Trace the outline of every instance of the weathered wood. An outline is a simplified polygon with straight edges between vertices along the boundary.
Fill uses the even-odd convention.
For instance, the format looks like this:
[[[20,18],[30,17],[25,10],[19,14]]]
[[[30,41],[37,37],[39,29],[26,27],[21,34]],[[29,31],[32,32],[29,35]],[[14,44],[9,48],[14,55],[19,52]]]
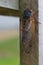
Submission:
[[[19,64],[24,65],[38,65],[38,25],[37,20],[38,22],[38,11],[37,12],[38,9],[38,0],[37,3],[36,2],[35,4],[36,0],[32,0],[32,2],[29,0],[20,0],[20,9],[21,19],[20,23],[21,21],[20,26],[21,24],[21,38],[20,51],[21,63]],[[32,10],[36,13],[37,13],[36,15],[34,13],[34,16],[29,19],[32,20],[32,24],[30,30],[30,31],[32,35],[32,37],[30,43],[28,42],[26,42],[25,46],[25,49],[23,45],[25,43],[23,42],[22,41],[22,37],[23,33],[22,35],[23,30],[22,32],[23,27],[23,23],[22,16],[25,8],[26,10],[27,6],[30,10],[32,7]],[[27,53],[24,51],[28,48],[30,51],[29,53]],[[31,46],[33,47],[30,47],[27,45],[29,44],[33,45]],[[35,19],[35,17],[37,17],[36,19],[37,19],[36,21]],[[26,46],[27,46],[28,46],[27,48]],[[32,3],[32,4],[31,5],[31,3]],[[34,6],[33,7],[33,5],[34,5]],[[28,36],[29,36],[29,35],[28,34]],[[29,49],[29,48],[30,48],[31,49]],[[22,49],[23,49],[23,50],[22,51]]]
[[[0,15],[2,15],[6,16],[4,15],[9,16],[20,16],[19,11],[20,10],[16,10],[3,7],[0,7]]]

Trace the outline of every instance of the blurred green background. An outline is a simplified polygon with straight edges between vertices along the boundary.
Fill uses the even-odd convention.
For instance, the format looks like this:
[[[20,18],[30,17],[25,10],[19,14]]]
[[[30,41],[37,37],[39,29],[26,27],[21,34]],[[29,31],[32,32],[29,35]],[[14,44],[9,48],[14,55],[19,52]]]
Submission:
[[[19,37],[19,17],[15,17],[5,16],[0,16],[0,65],[20,65],[20,50]]]
[[[0,39],[0,65],[20,65],[20,55],[19,42],[19,37],[17,36],[15,37],[1,41]]]

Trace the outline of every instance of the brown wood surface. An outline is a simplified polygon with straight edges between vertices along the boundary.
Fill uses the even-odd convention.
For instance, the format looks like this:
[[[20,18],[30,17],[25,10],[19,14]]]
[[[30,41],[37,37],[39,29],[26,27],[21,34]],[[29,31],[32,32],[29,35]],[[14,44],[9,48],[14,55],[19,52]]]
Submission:
[[[20,16],[19,11],[20,10],[16,10],[3,7],[0,7],[0,15],[12,16]]]

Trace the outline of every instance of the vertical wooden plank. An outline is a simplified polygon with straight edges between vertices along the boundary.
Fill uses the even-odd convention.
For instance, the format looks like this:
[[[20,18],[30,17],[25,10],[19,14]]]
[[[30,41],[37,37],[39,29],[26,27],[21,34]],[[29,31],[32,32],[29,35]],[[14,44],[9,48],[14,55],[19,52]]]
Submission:
[[[21,63],[19,64],[24,65],[38,65],[38,0],[20,0],[20,15],[21,19],[20,22],[21,28],[20,29],[21,37],[20,50],[20,54],[21,60],[20,61]],[[32,20],[31,32],[34,32],[32,36],[32,38],[30,42],[30,43],[25,41],[26,43],[26,44],[22,42],[22,38],[23,34],[22,35],[23,29],[23,18],[22,20],[24,11],[26,8],[32,9],[34,13],[33,17],[32,15],[32,19],[31,22]],[[26,48],[28,47],[28,49],[26,50],[30,50],[30,52],[28,53],[25,52]],[[25,44],[25,49],[23,45],[23,44]],[[31,44],[30,47],[27,45],[30,44]],[[28,36],[29,38],[29,34],[28,32]],[[35,32],[35,37],[34,35]],[[31,46],[32,44],[32,48]],[[34,23],[33,24],[33,22],[34,22]],[[34,29],[34,27],[35,27],[35,28]],[[23,49],[23,50],[22,51],[22,49]],[[26,47],[26,46],[27,46],[27,47]]]

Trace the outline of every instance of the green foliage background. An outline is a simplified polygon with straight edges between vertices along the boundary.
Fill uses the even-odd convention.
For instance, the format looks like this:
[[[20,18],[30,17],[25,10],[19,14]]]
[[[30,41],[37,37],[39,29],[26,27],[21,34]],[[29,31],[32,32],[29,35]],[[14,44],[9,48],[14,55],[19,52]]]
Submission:
[[[16,37],[12,37],[14,38],[7,39],[3,41],[0,40],[0,65],[20,65],[20,52],[19,45],[20,47],[19,41],[19,37],[17,35]],[[7,54],[7,55],[6,56],[6,54]]]

